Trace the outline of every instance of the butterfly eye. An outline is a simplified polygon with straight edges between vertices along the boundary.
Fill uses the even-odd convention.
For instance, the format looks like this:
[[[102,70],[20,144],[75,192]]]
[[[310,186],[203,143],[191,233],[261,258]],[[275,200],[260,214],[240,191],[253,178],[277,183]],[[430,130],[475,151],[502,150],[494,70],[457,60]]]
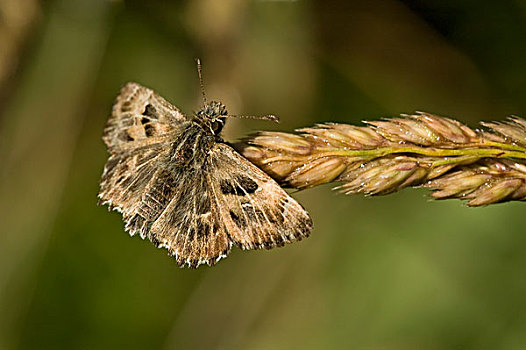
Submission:
[[[224,125],[224,120],[222,119],[216,119],[212,121],[211,126],[212,132],[216,135],[220,133]]]

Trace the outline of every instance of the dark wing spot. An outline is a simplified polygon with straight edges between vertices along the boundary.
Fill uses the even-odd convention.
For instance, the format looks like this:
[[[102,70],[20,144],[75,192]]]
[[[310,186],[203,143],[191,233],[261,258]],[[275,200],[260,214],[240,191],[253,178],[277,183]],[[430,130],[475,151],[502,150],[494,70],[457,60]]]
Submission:
[[[134,138],[132,136],[131,137],[127,131],[123,131],[118,134],[118,139],[122,141],[129,142],[134,141]]]
[[[154,108],[151,104],[147,104],[144,111],[142,114],[145,116],[147,116],[153,119],[158,119],[157,110],[156,112],[155,106]]]
[[[242,175],[237,177],[232,181],[225,179],[220,182],[220,189],[223,194],[233,194],[243,196],[246,194],[250,194],[255,192],[259,187],[255,181],[246,176]]]
[[[121,107],[121,111],[124,112],[130,111],[132,106],[130,101],[126,101],[122,103]]]
[[[254,181],[250,178],[246,176],[238,176],[237,180],[240,186],[244,189],[246,193],[251,193],[255,192],[258,188],[259,187],[255,181]]]
[[[240,215],[236,214],[234,211],[230,210],[230,215],[235,224],[240,228],[246,228],[247,226],[246,220],[242,214]]]
[[[146,137],[150,137],[154,135],[155,133],[155,127],[151,124],[147,124],[143,126],[145,127],[144,128]]]
[[[225,194],[234,194],[236,193],[234,187],[229,180],[222,180],[220,183],[220,188],[222,193]]]

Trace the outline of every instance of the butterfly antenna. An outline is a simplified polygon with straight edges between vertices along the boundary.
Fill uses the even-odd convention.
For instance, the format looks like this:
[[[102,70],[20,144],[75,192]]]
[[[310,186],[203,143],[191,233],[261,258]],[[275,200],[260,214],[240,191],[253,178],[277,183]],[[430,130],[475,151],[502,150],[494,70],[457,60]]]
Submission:
[[[240,118],[249,119],[256,119],[273,121],[274,122],[279,123],[280,121],[278,117],[274,115],[253,116],[251,116],[253,115],[228,115],[228,117]]]
[[[196,59],[199,79],[201,92],[203,97],[203,101],[205,106],[207,105],[207,101],[205,91],[202,77],[202,73],[201,62],[199,58]]]

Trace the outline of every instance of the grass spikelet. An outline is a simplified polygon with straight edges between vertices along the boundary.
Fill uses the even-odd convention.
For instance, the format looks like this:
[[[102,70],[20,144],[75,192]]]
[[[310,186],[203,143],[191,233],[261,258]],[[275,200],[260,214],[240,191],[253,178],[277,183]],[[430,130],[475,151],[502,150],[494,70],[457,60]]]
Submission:
[[[279,132],[260,132],[236,144],[236,148],[247,158],[283,185],[298,189],[304,189],[331,182],[339,183],[337,190],[347,194],[362,193],[368,195],[382,195],[398,191],[408,187],[426,187],[433,190],[431,197],[435,199],[459,198],[468,200],[467,206],[479,206],[508,201],[526,201],[526,120],[514,117],[502,122],[481,123],[486,130],[474,130],[455,120],[426,113],[419,113],[378,121],[366,121],[364,126],[328,123],[298,130],[299,134]]]

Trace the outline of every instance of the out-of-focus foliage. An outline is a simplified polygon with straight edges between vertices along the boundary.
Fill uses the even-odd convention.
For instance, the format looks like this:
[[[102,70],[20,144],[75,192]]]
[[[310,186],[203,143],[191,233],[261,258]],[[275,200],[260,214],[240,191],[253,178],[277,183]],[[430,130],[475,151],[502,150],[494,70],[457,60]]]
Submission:
[[[310,239],[272,251],[234,252],[214,268],[179,269],[165,251],[125,234],[120,216],[95,205],[99,179],[107,154],[100,137],[114,97],[123,83],[134,80],[152,88],[188,113],[198,109],[201,103],[194,58],[201,57],[208,98],[222,100],[233,114],[279,114],[281,125],[249,120],[230,120],[224,135],[231,141],[257,129],[288,131],[326,121],[349,123],[421,110],[457,117],[473,127],[481,120],[500,120],[508,114],[526,115],[526,4],[522,1],[433,1],[429,0],[317,1],[212,1],[5,0],[0,2],[0,98],[0,348],[240,348],[247,348],[516,349],[526,348],[526,238],[523,202],[471,209],[458,202],[424,202],[424,191],[408,191],[380,198],[338,195],[323,186],[293,194],[311,212],[315,227]]]

